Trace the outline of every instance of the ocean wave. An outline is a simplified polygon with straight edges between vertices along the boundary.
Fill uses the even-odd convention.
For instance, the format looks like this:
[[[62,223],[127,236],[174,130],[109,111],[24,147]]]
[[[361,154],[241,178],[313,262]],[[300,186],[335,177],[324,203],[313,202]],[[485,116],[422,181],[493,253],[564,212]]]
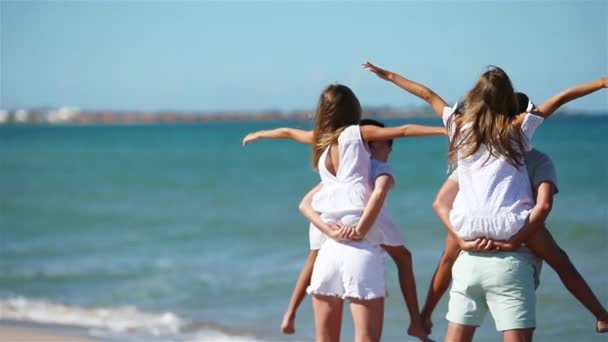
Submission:
[[[187,342],[218,341],[245,342],[262,341],[252,337],[232,335],[228,329],[215,328],[206,323],[194,322],[171,312],[155,313],[142,311],[133,306],[99,307],[84,307],[61,304],[45,300],[33,299],[22,297],[14,297],[0,300],[0,320],[15,321],[72,326],[85,328],[94,331],[96,335],[104,335],[104,331],[112,335],[145,335]]]

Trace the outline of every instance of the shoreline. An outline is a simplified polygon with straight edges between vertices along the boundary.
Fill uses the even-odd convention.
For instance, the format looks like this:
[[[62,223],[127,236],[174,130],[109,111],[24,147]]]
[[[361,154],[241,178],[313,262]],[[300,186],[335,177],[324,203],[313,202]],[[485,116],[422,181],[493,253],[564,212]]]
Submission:
[[[101,342],[94,338],[87,336],[86,330],[74,327],[55,324],[42,324],[30,322],[21,322],[0,320],[0,340],[9,342],[97,342]]]
[[[257,122],[280,121],[311,121],[314,115],[314,111],[302,111],[282,112],[278,111],[262,112],[211,112],[207,113],[201,112],[149,112],[127,111],[78,111],[70,112],[64,115],[58,115],[54,112],[35,111],[27,111],[23,110],[14,112],[0,111],[0,126],[5,125],[108,125],[135,124],[188,124],[222,122]],[[384,120],[401,119],[434,119],[438,117],[432,112],[426,109],[365,109],[361,116]],[[555,117],[608,117],[608,112],[602,111],[584,111],[562,110],[556,113]]]

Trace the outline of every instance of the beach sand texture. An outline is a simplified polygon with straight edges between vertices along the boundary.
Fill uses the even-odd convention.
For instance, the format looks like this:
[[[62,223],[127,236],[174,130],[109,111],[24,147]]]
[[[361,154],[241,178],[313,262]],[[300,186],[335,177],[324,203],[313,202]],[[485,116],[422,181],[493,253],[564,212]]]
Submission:
[[[0,340],[6,342],[95,342],[94,340],[80,337],[76,337],[47,331],[42,329],[35,329],[18,327],[12,326],[0,325]]]

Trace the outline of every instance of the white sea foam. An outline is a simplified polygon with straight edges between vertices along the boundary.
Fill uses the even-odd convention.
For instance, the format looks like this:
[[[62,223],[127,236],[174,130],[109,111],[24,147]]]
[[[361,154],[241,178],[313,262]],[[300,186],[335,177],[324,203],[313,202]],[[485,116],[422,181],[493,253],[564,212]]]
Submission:
[[[178,333],[187,322],[172,312],[158,313],[151,313],[143,312],[132,306],[108,307],[100,307],[88,308],[58,304],[43,300],[26,299],[24,296],[0,300],[0,319],[41,323],[78,326],[82,327],[107,329],[116,333],[131,332],[147,333],[155,336]]]
[[[221,332],[215,331],[200,331],[193,337],[186,338],[185,342],[260,342],[263,341],[250,337],[232,336]]]
[[[162,340],[193,342],[262,342],[252,337],[232,335],[219,329],[215,329],[207,324],[195,323],[190,321],[171,312],[158,313],[144,312],[132,306],[102,307],[84,307],[61,304],[43,300],[20,297],[14,297],[6,299],[0,299],[0,320],[7,320],[38,323],[75,326],[85,328],[97,336],[118,336],[125,334],[145,335],[158,337]]]

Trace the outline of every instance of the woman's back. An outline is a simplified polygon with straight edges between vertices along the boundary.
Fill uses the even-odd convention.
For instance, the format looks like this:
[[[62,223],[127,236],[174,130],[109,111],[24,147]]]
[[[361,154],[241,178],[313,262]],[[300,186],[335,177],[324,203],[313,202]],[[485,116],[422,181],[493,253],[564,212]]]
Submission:
[[[319,212],[324,221],[333,223],[338,222],[353,226],[358,222],[369,199],[372,189],[369,183],[371,168],[371,157],[366,144],[363,140],[358,125],[353,125],[344,129],[338,138],[337,146],[338,150],[338,163],[335,159],[329,164],[335,171],[334,175],[327,167],[331,159],[330,153],[332,146],[328,146],[319,159],[318,168],[323,187],[313,198],[312,205],[315,211]],[[372,228],[365,239],[377,241],[375,237],[377,229]]]

